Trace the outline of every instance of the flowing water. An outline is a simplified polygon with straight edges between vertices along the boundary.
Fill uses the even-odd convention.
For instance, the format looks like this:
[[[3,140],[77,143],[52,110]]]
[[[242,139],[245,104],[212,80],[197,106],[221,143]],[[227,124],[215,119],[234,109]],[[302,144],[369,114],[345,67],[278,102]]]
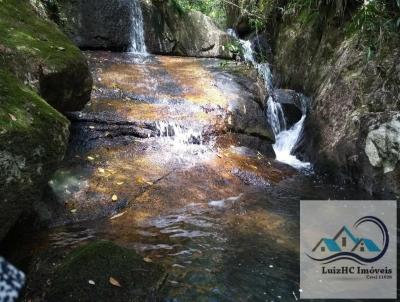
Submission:
[[[299,199],[359,199],[362,193],[326,183],[323,179],[315,175],[305,175],[254,148],[261,141],[258,136],[244,135],[241,127],[237,133],[232,125],[237,119],[245,119],[251,110],[262,110],[247,91],[255,79],[237,75],[238,71],[252,73],[245,65],[230,62],[223,70],[219,60],[120,54],[105,52],[87,52],[95,83],[92,98],[83,111],[69,114],[72,123],[70,148],[64,162],[52,179],[44,202],[55,207],[40,210],[51,225],[50,229],[32,233],[24,228],[23,232],[10,237],[1,248],[1,253],[26,270],[33,259],[49,254],[56,263],[71,249],[97,239],[106,239],[138,252],[145,258],[164,266],[169,274],[160,293],[163,301],[295,301],[299,299]],[[287,131],[281,109],[271,98],[270,120],[275,119],[277,139],[274,148],[278,156],[293,147],[301,132],[305,116]],[[42,294],[41,285],[47,284],[46,272],[36,266],[31,274],[39,289],[28,291],[28,297],[33,299]],[[267,67],[260,68],[267,80],[271,76]],[[282,146],[279,139],[287,136]],[[253,114],[249,120],[255,121]]]
[[[301,107],[302,115],[299,121],[287,130],[286,118],[281,104],[276,100],[275,93],[275,88],[273,82],[273,77],[268,63],[258,63],[255,58],[251,43],[251,41],[239,39],[233,29],[228,29],[227,33],[238,39],[242,47],[244,60],[252,64],[257,69],[258,73],[264,81],[265,87],[269,94],[269,97],[267,101],[267,119],[275,135],[276,141],[273,147],[276,155],[276,159],[282,162],[292,166],[298,169],[310,169],[310,163],[301,161],[292,153],[296,144],[300,139],[303,132],[307,111],[307,99],[303,95],[301,98]]]
[[[129,0],[129,6],[131,10],[132,20],[131,31],[131,35],[129,51],[135,53],[146,54],[147,52],[144,38],[144,34],[143,17],[141,8],[139,0]]]
[[[306,117],[306,108],[305,101],[303,98],[302,109],[302,115],[299,121],[297,122],[291,127],[287,130],[285,124],[281,123],[283,126],[280,131],[276,133],[276,141],[273,146],[276,156],[277,160],[288,164],[296,168],[301,169],[310,169],[310,163],[301,161],[294,155],[292,153],[303,132],[304,128],[304,124]]]

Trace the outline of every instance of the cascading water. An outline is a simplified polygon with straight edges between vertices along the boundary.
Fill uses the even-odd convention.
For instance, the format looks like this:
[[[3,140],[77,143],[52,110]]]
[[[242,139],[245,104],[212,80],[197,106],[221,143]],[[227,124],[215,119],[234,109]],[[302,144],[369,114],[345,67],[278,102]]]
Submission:
[[[275,137],[276,142],[273,146],[277,160],[285,163],[299,169],[307,169],[311,167],[310,163],[301,161],[291,154],[298,141],[302,134],[307,111],[307,102],[305,96],[301,97],[301,106],[302,116],[300,120],[294,124],[291,128],[287,129],[286,120],[281,104],[275,100],[275,91],[272,74],[268,63],[258,63],[254,57],[254,53],[250,41],[239,39],[233,29],[228,29],[227,33],[237,39],[241,44],[245,61],[250,63],[257,69],[258,73],[263,80],[266,89],[270,95],[267,102],[267,110],[266,115]]]
[[[144,54],[147,54],[146,46],[144,40],[143,17],[141,8],[139,0],[128,0],[131,11],[132,19],[132,23],[130,37],[130,43],[129,52]]]
[[[200,145],[203,143],[203,139],[202,135],[201,130],[197,130],[192,128],[187,128],[176,122],[172,122],[160,121],[156,123],[156,127],[160,135],[158,136],[168,138],[177,144],[181,146],[191,144],[196,144]]]
[[[306,118],[307,108],[307,100],[303,95],[301,98],[302,115],[299,121],[296,122],[291,128],[287,129],[286,128],[285,120],[283,118],[283,121],[277,118],[273,118],[269,119],[275,135],[276,142],[273,146],[276,156],[277,160],[288,164],[298,169],[306,169],[310,168],[310,163],[301,161],[297,159],[295,155],[291,154],[298,141],[302,134],[304,127],[304,123]],[[270,102],[279,107],[283,115],[281,104],[273,101]],[[268,114],[272,115],[276,112],[273,108],[270,111],[268,107]],[[275,129],[279,130],[275,132]],[[279,124],[279,127],[276,125]]]
[[[159,140],[164,146],[168,146],[166,151],[163,155],[164,160],[178,161],[182,164],[189,165],[189,166],[194,165],[200,161],[208,159],[210,152],[213,148],[214,141],[213,140],[205,142],[202,133],[202,127],[189,127],[191,126],[184,123],[170,121],[159,121],[154,124],[158,132]]]

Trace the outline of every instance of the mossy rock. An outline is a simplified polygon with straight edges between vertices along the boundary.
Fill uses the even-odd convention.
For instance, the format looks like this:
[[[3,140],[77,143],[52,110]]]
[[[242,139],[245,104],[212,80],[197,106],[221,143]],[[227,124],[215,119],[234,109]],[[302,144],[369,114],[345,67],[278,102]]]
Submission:
[[[9,72],[0,68],[0,184],[0,239],[2,238],[23,211],[28,211],[33,201],[40,198],[41,190],[45,185],[48,179],[54,171],[56,166],[62,159],[66,150],[69,133],[69,121],[48,104],[32,90],[19,81],[16,77]]]
[[[92,81],[86,59],[77,47],[57,28],[56,24],[40,17],[35,11],[29,0],[3,0],[0,4],[0,65],[14,73],[21,80],[27,83],[36,91],[50,104],[61,112],[80,110],[90,98]]]
[[[142,257],[133,251],[118,246],[108,241],[95,241],[72,251],[55,271],[47,297],[47,301],[155,301],[158,290],[166,276],[163,268],[159,265],[152,263],[145,262]],[[118,281],[121,287],[110,284],[110,276]],[[95,284],[90,284],[89,280],[94,281]]]

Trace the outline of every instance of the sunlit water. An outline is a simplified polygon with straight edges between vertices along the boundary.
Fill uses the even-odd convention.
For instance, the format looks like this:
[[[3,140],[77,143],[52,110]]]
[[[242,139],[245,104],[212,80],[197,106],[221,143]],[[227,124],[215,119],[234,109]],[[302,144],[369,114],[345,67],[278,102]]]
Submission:
[[[80,222],[35,233],[24,227],[21,233],[10,237],[0,249],[0,253],[27,271],[33,259],[43,254],[61,258],[67,251],[93,240],[106,239],[138,252],[145,258],[165,267],[168,276],[160,293],[163,301],[298,301],[299,294],[299,199],[358,199],[364,196],[358,192],[328,184],[314,175],[301,175],[292,169],[238,146],[217,147],[213,141],[203,136],[202,127],[205,119],[191,120],[197,102],[209,99],[213,101],[226,99],[212,90],[201,91],[201,97],[188,89],[171,88],[183,72],[197,75],[196,80],[188,83],[196,92],[204,87],[205,70],[194,59],[160,58],[168,68],[168,73],[148,58],[146,62],[139,60],[130,66],[122,65],[104,72],[103,64],[95,77],[97,87],[92,104],[83,111],[132,120],[155,120],[156,137],[121,139],[116,147],[117,138],[111,140],[95,137],[96,130],[101,124],[72,125],[73,146],[66,161],[53,178],[51,189],[58,199],[77,211],[72,215],[76,220],[85,210],[93,221]],[[125,87],[141,99],[158,99],[159,103],[129,103],[130,99],[110,99],[117,87]],[[122,55],[101,54],[96,62],[104,63],[124,61]],[[270,179],[252,182],[251,177],[265,168]],[[233,175],[238,171],[244,171],[247,178],[241,181]],[[184,119],[179,119],[172,108],[179,111],[186,110]],[[188,103],[178,103],[175,98],[190,99]],[[277,136],[277,145],[285,131],[281,129]],[[117,203],[110,200],[113,194],[119,195]],[[112,212],[101,212],[97,220],[97,210],[106,211],[112,206]],[[139,73],[144,84],[135,78]],[[296,125],[288,131],[299,131]],[[245,151],[239,155],[231,150]],[[107,71],[111,80],[107,82]],[[299,136],[295,132],[290,138]]]
[[[274,99],[274,90],[273,77],[268,63],[258,63],[254,56],[254,52],[252,48],[251,41],[239,39],[233,29],[228,29],[226,33],[238,39],[242,47],[244,60],[252,64],[257,69],[258,73],[263,80],[265,85],[265,88],[270,95],[267,101],[267,111],[266,113],[268,121],[275,135],[276,142],[273,146],[276,155],[276,159],[293,167],[300,170],[307,170],[311,168],[311,163],[300,161],[293,153],[295,145],[300,139],[303,133],[305,118],[306,120],[306,104],[303,104],[301,119],[294,124],[291,128],[287,129],[285,115],[283,110],[281,104]]]
[[[164,301],[297,301],[299,297],[299,252],[298,248],[299,236],[299,199],[350,198],[361,195],[342,188],[327,185],[311,176],[299,176],[287,180],[274,187],[229,197],[221,200],[210,200],[206,203],[190,203],[183,207],[171,209],[166,213],[141,220],[131,218],[132,211],[128,211],[122,216],[89,223],[78,224],[74,226],[57,228],[30,238],[32,245],[17,246],[24,238],[19,238],[14,247],[13,257],[18,258],[19,253],[28,258],[30,253],[38,253],[41,249],[54,254],[96,239],[106,239],[136,251],[155,262],[161,264],[167,269],[168,277],[161,293]],[[19,258],[17,262],[23,262],[24,258]]]

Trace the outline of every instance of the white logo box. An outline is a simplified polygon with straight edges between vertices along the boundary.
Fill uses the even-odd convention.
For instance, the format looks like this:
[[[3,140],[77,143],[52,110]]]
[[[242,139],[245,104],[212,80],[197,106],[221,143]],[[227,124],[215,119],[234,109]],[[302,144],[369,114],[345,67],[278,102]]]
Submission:
[[[302,200],[300,206],[300,299],[397,299],[397,269],[396,265],[397,257],[397,201],[383,200],[350,200],[346,201],[332,200],[322,200],[316,201]]]

